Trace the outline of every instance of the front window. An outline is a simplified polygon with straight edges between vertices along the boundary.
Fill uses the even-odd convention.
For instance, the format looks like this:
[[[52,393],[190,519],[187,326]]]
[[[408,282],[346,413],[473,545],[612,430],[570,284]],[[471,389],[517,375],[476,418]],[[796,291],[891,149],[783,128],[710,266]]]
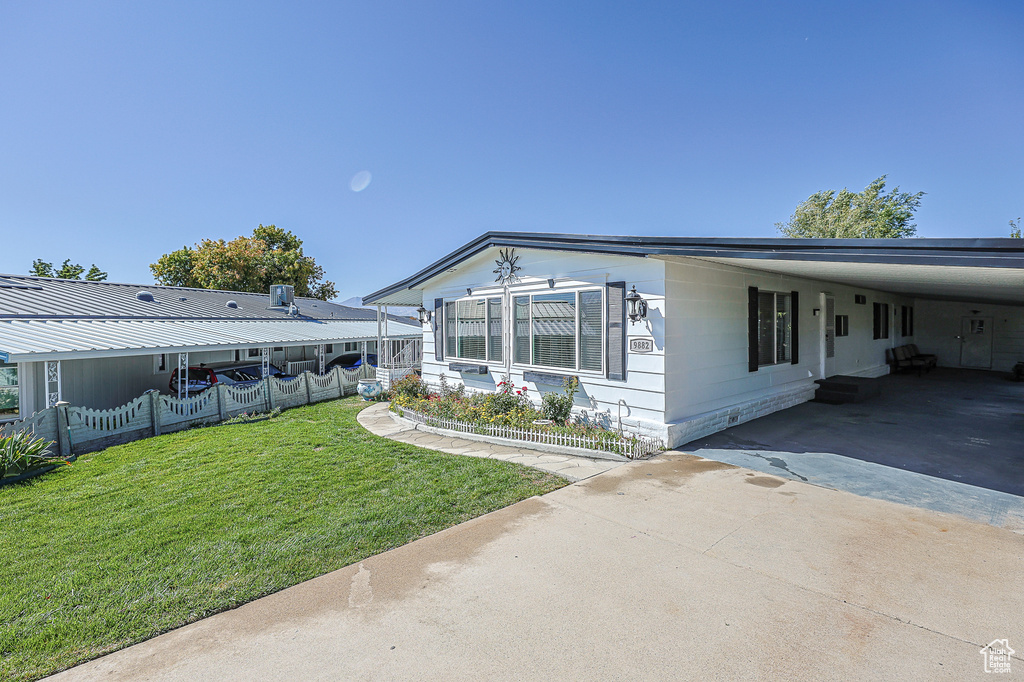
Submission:
[[[445,340],[449,357],[472,360],[487,361],[501,361],[503,357],[502,345],[503,313],[502,298],[465,299],[447,302],[445,306]]]
[[[19,416],[19,395],[18,368],[16,364],[12,364],[0,363],[0,419],[15,418]]]
[[[767,292],[758,292],[758,363],[762,366],[792,361],[792,327],[791,294]]]
[[[513,360],[519,364],[587,371],[601,371],[603,362],[603,301],[600,289],[516,296],[513,301]]]

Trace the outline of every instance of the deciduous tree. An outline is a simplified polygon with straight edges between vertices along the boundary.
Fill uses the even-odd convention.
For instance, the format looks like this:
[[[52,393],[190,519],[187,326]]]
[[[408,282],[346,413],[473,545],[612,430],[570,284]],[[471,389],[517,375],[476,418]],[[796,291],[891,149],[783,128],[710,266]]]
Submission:
[[[46,262],[41,259],[35,259],[32,264],[30,274],[42,277],[51,277],[65,279],[81,279],[86,268],[78,264],[71,263],[70,259],[66,259],[59,269],[55,271],[52,263]],[[85,275],[85,279],[91,281],[106,281],[108,274],[100,270],[96,265],[92,264],[89,270]]]
[[[206,239],[192,247],[186,247],[161,256],[150,268],[158,283],[166,285],[266,293],[271,284],[290,284],[295,287],[295,294],[327,300],[338,295],[333,282],[324,280],[324,271],[313,258],[304,254],[301,240],[291,232],[272,225],[259,225],[250,237],[240,236],[230,241]]]
[[[916,224],[911,222],[925,192],[910,193],[900,192],[898,187],[887,193],[885,189],[886,176],[884,175],[871,182],[862,192],[853,192],[845,188],[839,191],[827,190],[816,193],[800,204],[787,222],[775,224],[778,231],[786,237],[801,238],[903,238],[916,236]]]

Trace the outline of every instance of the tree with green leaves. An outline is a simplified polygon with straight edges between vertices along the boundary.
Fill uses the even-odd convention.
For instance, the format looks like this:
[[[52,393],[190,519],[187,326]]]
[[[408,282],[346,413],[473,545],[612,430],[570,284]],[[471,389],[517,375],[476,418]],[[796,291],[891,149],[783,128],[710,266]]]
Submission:
[[[84,267],[78,264],[71,263],[70,259],[66,259],[59,269],[55,271],[52,263],[46,262],[41,259],[37,259],[33,261],[30,273],[35,276],[65,279],[82,279],[82,274],[85,273],[85,280],[92,281],[103,281],[107,279],[108,273],[102,271],[93,263],[87,273]]]
[[[1022,238],[1022,228],[1021,217],[1017,217],[1016,221],[1012,220],[1009,221],[1010,231],[1010,238]]]
[[[872,182],[861,192],[853,192],[845,188],[839,191],[827,190],[815,193],[799,205],[786,223],[776,223],[776,228],[783,236],[795,238],[904,238],[916,236],[916,225],[912,221],[914,214],[921,202],[924,192],[911,193],[901,192],[898,187],[887,193],[885,189],[886,179],[885,174]]]
[[[294,286],[296,295],[328,300],[338,295],[333,282],[324,280],[324,271],[313,258],[304,254],[301,240],[291,232],[272,225],[266,226],[260,224],[250,237],[240,236],[231,241],[206,239],[190,248],[186,247],[161,256],[150,268],[157,282],[164,285],[266,293],[272,284],[289,284]]]

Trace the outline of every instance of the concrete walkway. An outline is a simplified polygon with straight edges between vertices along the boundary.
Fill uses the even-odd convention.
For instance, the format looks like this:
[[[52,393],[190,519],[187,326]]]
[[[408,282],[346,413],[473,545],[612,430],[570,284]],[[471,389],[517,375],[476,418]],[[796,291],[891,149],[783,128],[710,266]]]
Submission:
[[[624,462],[545,453],[527,449],[496,445],[455,437],[443,436],[411,428],[391,418],[388,403],[378,403],[361,411],[357,417],[359,423],[372,433],[398,441],[451,454],[497,459],[513,462],[559,475],[571,481],[580,481],[620,466]]]
[[[985,679],[981,647],[1004,637],[1015,651],[1011,673],[1024,674],[1024,536],[954,516],[862,497],[672,452],[648,461],[630,463],[541,497],[533,498],[67,671],[58,680],[487,680],[846,679],[954,680]]]

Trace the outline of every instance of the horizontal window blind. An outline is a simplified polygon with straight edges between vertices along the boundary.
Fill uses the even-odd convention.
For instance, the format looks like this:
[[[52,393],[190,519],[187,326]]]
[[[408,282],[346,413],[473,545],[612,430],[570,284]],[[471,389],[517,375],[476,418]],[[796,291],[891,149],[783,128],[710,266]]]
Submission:
[[[579,328],[580,370],[600,371],[602,367],[603,345],[602,340],[603,318],[603,307],[601,291],[584,291],[579,293]]]
[[[515,296],[513,302],[513,361],[522,364],[531,364],[530,349],[530,296]]]
[[[532,307],[533,365],[576,369],[576,293],[570,292],[538,295],[533,296]]]
[[[482,360],[486,359],[486,302],[483,298],[474,300],[461,300],[457,302],[457,308],[458,324],[457,328],[458,342],[458,350],[456,357],[464,359],[471,359]]]
[[[500,297],[487,299],[488,335],[488,341],[487,358],[489,361],[500,362],[503,358],[503,311],[502,300]]]

